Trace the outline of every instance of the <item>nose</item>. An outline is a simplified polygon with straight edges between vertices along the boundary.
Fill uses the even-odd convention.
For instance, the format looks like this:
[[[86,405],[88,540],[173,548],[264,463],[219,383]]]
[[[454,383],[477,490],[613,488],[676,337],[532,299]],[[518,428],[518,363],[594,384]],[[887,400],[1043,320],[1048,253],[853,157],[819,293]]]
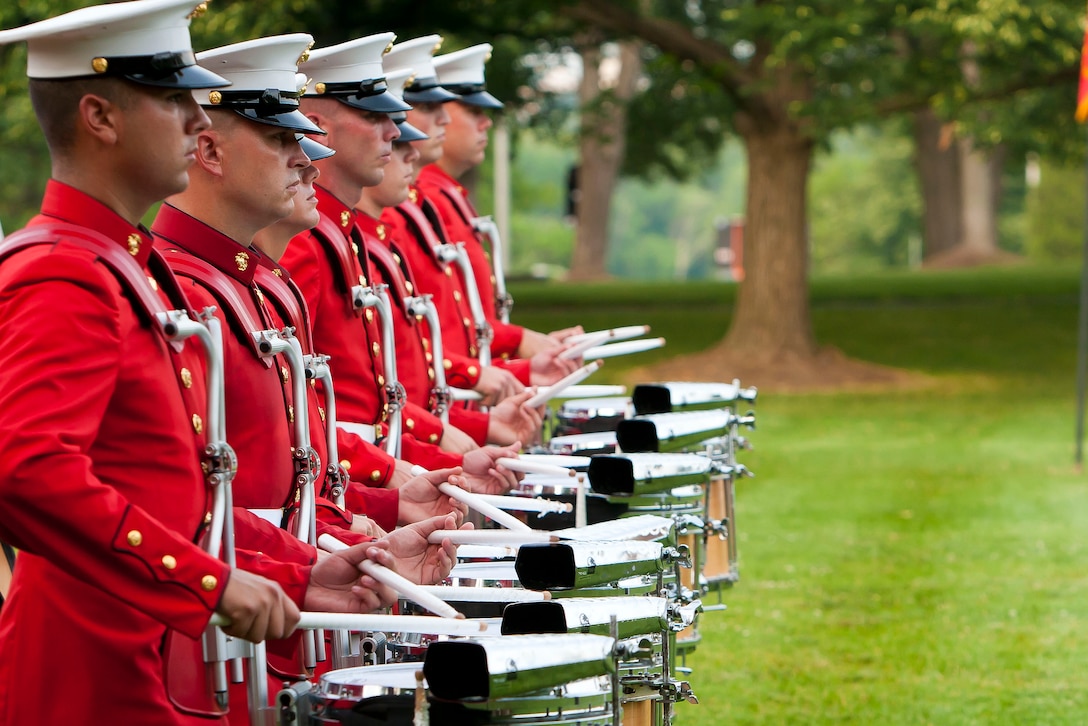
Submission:
[[[190,93],[184,103],[188,119],[186,125],[187,132],[191,135],[195,135],[210,128],[212,123],[210,118],[203,108],[195,100]]]
[[[299,141],[295,140],[291,152],[289,163],[289,168],[303,169],[311,166],[312,162],[303,150]]]
[[[400,131],[395,122],[388,116],[386,116],[383,121],[383,139],[387,141],[391,142],[400,137]]]
[[[435,122],[437,126],[445,126],[451,123],[451,117],[449,112],[446,107],[446,104],[442,104],[438,106]]]

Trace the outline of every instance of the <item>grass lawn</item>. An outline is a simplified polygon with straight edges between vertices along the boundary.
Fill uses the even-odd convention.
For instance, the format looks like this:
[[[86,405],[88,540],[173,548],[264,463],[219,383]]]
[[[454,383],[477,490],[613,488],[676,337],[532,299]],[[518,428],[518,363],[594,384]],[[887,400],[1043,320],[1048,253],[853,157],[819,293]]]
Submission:
[[[856,394],[782,395],[762,388],[758,405],[759,429],[751,435],[757,448],[742,458],[758,476],[739,483],[738,504],[742,581],[726,595],[728,611],[703,614],[702,643],[689,662],[700,706],[678,705],[679,726],[758,723],[956,724],[1076,724],[1088,719],[1088,577],[1088,479],[1073,472],[1077,270],[1001,270],[988,272],[891,275],[860,280],[817,280],[813,286],[813,317],[819,339],[855,357],[925,372],[934,380],[925,390]],[[665,356],[699,349],[714,343],[727,323],[732,295],[715,285],[693,285],[674,296],[667,286],[640,288],[627,284],[574,292],[555,287],[519,293],[515,319],[543,328],[587,319],[587,327],[648,322],[670,342]],[[613,375],[626,364],[613,358]]]

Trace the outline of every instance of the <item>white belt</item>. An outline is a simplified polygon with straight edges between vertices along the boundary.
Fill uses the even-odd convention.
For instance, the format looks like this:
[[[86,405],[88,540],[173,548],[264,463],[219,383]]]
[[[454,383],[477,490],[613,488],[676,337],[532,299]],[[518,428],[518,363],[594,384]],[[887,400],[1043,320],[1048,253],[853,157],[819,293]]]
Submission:
[[[357,436],[361,438],[365,441],[372,444],[376,441],[376,429],[374,425],[348,422],[338,421],[337,426],[338,429]]]
[[[274,525],[275,527],[279,528],[283,525],[284,510],[281,508],[273,509],[247,509],[250,513]]]

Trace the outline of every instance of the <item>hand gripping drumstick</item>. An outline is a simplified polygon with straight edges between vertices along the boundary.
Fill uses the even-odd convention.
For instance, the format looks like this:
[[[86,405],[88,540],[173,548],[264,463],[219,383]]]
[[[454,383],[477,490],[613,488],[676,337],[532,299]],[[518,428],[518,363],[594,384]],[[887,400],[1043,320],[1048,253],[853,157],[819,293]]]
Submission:
[[[530,527],[506,512],[475,494],[455,486],[446,481],[438,485],[439,490],[451,498],[461,502],[499,524],[511,530],[530,531]],[[429,472],[416,464],[411,470],[414,475],[419,476]],[[505,466],[505,462],[517,460],[502,457],[496,463]]]
[[[568,387],[580,382],[598,370],[604,363],[600,360],[596,360],[591,363],[585,365],[549,387],[546,392],[538,392],[523,405],[535,408],[542,405],[559,394]],[[602,349],[598,346],[597,350]]]
[[[633,325],[620,327],[598,332],[607,333],[609,339],[616,342],[638,337],[650,332],[651,327],[648,325]],[[597,335],[597,332],[587,332],[569,336],[562,341],[565,343],[579,343],[591,336]]]
[[[437,530],[428,535],[428,542],[435,544],[441,543],[445,539],[449,539],[454,545],[468,544],[507,545],[518,546],[525,544],[545,543],[549,544],[559,542],[561,538],[548,532],[535,530],[521,531],[492,529],[474,530],[462,530]]]
[[[464,619],[464,615],[439,598],[423,590],[418,586],[392,570],[370,560],[364,560],[357,564],[360,571],[395,590],[399,594],[440,616],[446,618]],[[323,549],[332,552],[348,549],[347,545],[328,534],[322,534],[318,539],[319,546]]]
[[[575,476],[575,471],[571,468],[558,465],[535,461],[526,460],[518,458],[500,457],[495,463],[511,471],[516,471],[526,473],[533,473],[557,476]]]

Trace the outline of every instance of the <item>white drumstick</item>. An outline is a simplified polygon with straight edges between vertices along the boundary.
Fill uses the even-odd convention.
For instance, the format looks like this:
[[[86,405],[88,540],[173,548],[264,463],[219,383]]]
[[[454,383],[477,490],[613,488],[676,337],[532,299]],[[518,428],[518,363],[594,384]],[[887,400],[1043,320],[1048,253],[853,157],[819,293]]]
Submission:
[[[501,509],[509,511],[522,511],[544,513],[568,513],[572,511],[573,506],[569,503],[540,498],[478,494],[476,496],[489,503]]]
[[[552,599],[551,593],[547,591],[535,591],[514,587],[476,587],[435,585],[425,587],[428,591],[445,600],[459,602],[538,602]]]
[[[452,401],[477,401],[482,400],[482,396],[479,392],[472,390],[452,387],[449,389]]]
[[[552,464],[518,458],[501,457],[496,460],[496,464],[500,465],[511,471],[516,471],[526,473],[532,473],[556,476],[574,476],[576,472],[572,469]]]
[[[584,352],[611,339],[610,331],[602,331],[602,332],[591,334],[560,353],[557,357],[567,360],[572,360],[582,356]]]
[[[586,352],[585,357],[604,358],[641,352],[663,347],[665,343],[665,338],[654,338],[650,339],[633,340],[595,347]]]
[[[566,388],[557,398],[569,399],[614,396],[621,396],[626,394],[627,390],[626,386],[620,385],[590,384],[584,384],[580,385],[573,385]],[[544,393],[548,390],[548,386],[540,386],[537,391]]]
[[[608,333],[611,340],[616,341],[626,340],[640,336],[650,332],[651,327],[648,325],[635,325],[613,328],[602,332]],[[590,336],[597,335],[594,331],[570,336],[564,339],[563,343],[578,343]]]
[[[542,543],[554,543],[560,541],[559,537],[543,531],[523,531],[492,529],[484,530],[435,530],[428,537],[428,541],[432,544],[439,544],[445,539],[449,539],[454,545],[469,544],[515,545]]]
[[[521,521],[471,492],[466,491],[447,482],[437,485],[440,491],[450,497],[465,504],[474,510],[482,514],[508,529],[524,531],[531,531],[530,527]],[[502,463],[504,459],[500,458],[497,463]]]
[[[343,630],[396,632],[471,636],[488,631],[488,624],[485,620],[471,619],[450,619],[431,616],[414,616],[375,614],[302,612],[297,628],[301,630]],[[215,613],[209,623],[219,627],[229,627],[231,619]]]
[[[360,571],[394,590],[399,594],[438,615],[444,618],[464,619],[464,615],[442,600],[431,595],[412,582],[390,569],[370,560],[365,559],[357,564]],[[323,549],[332,552],[348,549],[350,547],[327,533],[318,537],[318,545]]]
[[[595,372],[603,365],[603,361],[597,360],[585,365],[549,387],[545,393],[538,392],[524,404],[533,408],[538,407],[560,394],[565,388],[580,382]]]

